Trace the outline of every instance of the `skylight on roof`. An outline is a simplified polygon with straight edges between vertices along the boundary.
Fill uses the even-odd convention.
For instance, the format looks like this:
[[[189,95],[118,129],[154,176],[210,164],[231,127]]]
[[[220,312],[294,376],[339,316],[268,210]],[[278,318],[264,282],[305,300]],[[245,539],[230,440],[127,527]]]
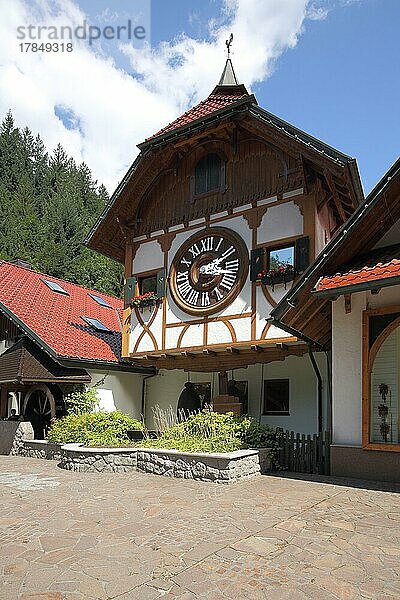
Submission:
[[[85,321],[95,329],[99,331],[106,332],[110,332],[111,330],[99,320],[95,318],[84,316],[81,317]]]
[[[44,279],[40,280],[46,285],[53,291],[58,293],[63,294],[68,296],[70,294],[56,282],[50,280]]]
[[[112,308],[112,307],[105,299],[98,295],[90,293],[89,296],[95,300],[98,304],[105,307]]]

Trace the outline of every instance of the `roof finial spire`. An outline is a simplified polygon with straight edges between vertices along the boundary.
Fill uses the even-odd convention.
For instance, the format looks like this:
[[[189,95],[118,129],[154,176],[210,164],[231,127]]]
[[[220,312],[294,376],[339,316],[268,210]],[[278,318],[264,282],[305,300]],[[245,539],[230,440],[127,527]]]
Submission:
[[[230,56],[230,47],[233,41],[233,33],[231,33],[228,41],[227,39],[225,43],[227,47],[227,57],[229,60]]]

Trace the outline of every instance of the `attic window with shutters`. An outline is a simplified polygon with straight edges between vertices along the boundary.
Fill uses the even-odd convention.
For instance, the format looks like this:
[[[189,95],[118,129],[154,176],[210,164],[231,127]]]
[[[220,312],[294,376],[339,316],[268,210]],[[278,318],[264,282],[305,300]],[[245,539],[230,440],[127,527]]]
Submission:
[[[220,190],[223,184],[224,174],[224,164],[220,157],[217,154],[213,153],[204,156],[198,161],[195,167],[194,175],[193,196],[197,197],[202,195]]]

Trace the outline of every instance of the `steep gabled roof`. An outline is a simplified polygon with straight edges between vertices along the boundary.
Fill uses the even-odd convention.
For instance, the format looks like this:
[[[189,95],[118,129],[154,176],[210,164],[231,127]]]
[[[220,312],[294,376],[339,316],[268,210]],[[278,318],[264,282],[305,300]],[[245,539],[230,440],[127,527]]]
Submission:
[[[230,59],[228,59],[218,84],[207,98],[161,129],[137,146],[141,151],[114,192],[102,213],[85,239],[85,243],[91,248],[120,262],[124,261],[125,242],[123,230],[124,208],[129,202],[130,207],[135,201],[135,194],[131,189],[132,185],[147,173],[153,173],[151,163],[158,151],[158,160],[174,148],[175,143],[199,134],[224,121],[233,120],[247,115],[272,129],[296,144],[304,157],[316,162],[320,161],[324,169],[329,169],[332,163],[342,169],[344,176],[348,181],[351,198],[351,212],[364,198],[362,187],[355,159],[337,150],[258,106],[256,98],[246,90],[244,85],[238,84]],[[149,178],[158,176],[159,168]],[[345,217],[348,217],[348,207],[344,207]],[[143,189],[143,183],[138,187]]]
[[[121,320],[123,308],[122,300],[12,263],[3,261],[0,265],[0,311],[20,328],[26,335],[55,359],[75,361],[97,365],[123,366],[121,359]],[[91,326],[83,317],[95,318],[105,325],[108,331],[100,331]],[[92,296],[95,295],[109,306],[100,305]],[[53,291],[54,284],[64,291]]]
[[[177,133],[185,130],[187,126],[198,123],[214,113],[218,113],[224,109],[238,103],[254,104],[256,106],[257,102],[254,96],[249,94],[244,85],[238,83],[230,57],[228,58],[218,84],[207,98],[191,108],[173,121],[138,145],[139,149],[144,149],[155,141],[159,142],[158,138],[166,139],[166,134]]]

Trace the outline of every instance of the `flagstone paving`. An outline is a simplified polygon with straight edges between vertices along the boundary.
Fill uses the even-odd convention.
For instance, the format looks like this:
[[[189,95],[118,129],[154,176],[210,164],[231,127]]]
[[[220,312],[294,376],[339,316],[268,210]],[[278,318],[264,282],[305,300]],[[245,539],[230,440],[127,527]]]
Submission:
[[[134,473],[128,474],[87,474],[60,470],[54,462],[15,457],[0,456],[0,538],[1,600],[65,600],[196,599],[342,599],[399,599],[400,593],[400,487],[383,486],[379,489],[364,489],[362,483],[326,479],[309,481],[284,477],[261,476],[227,486]]]

